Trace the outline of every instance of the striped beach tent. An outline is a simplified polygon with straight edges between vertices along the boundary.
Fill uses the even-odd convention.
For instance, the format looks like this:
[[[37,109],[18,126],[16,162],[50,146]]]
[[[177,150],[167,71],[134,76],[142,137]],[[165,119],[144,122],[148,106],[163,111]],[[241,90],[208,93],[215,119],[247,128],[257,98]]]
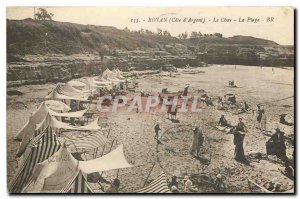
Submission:
[[[74,158],[67,148],[65,144],[54,154],[46,160],[36,165],[29,183],[23,190],[24,193],[94,193],[80,169],[79,166],[79,161]]]
[[[53,134],[51,128],[47,128],[41,135],[32,140],[32,141],[29,146],[28,144],[29,150],[28,148],[29,152],[24,158],[23,162],[16,174],[9,187],[9,192],[12,193],[19,193],[22,191],[23,187],[25,187],[29,180],[32,174],[34,168],[36,164],[41,162],[47,159],[51,156],[57,151],[58,151],[61,146],[55,134]]]
[[[60,193],[65,188],[73,183],[78,174],[79,168],[78,169],[79,162],[72,155],[68,150],[64,143],[63,146],[54,154],[46,160],[36,165],[29,183],[24,189],[23,192],[28,193]]]
[[[147,186],[137,191],[137,193],[172,193],[168,186],[168,185],[165,174],[163,173],[160,175]]]
[[[62,193],[94,193],[94,192],[87,181],[83,175],[81,171],[80,170],[76,176],[75,174],[75,178],[72,180],[70,182],[61,192]]]

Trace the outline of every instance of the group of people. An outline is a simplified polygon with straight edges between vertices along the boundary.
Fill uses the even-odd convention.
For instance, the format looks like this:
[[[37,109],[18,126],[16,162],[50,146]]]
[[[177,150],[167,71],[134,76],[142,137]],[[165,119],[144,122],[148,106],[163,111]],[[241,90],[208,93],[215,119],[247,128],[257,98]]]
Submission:
[[[183,187],[183,192],[186,193],[194,193],[199,191],[199,189],[195,186],[194,185],[192,181],[189,177],[190,176],[186,176],[181,180],[179,181],[177,177],[178,176],[172,176],[171,180],[169,184],[169,187],[173,194],[174,193],[180,193],[179,188],[179,182],[182,183]],[[214,191],[220,193],[222,192],[226,192],[227,186],[222,175],[222,174],[218,173],[213,181],[213,188],[216,190]]]

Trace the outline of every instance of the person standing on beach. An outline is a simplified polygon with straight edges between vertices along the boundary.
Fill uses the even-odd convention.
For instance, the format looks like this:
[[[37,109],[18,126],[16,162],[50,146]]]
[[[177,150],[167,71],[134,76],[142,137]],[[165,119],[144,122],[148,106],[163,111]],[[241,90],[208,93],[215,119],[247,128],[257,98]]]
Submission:
[[[262,115],[262,111],[260,106],[258,103],[256,113],[256,128],[261,129],[261,123]]]
[[[244,152],[243,144],[245,135],[243,132],[239,131],[235,131],[234,134],[234,144],[235,146],[234,159],[239,162],[242,162],[246,160]]]
[[[198,152],[199,138],[199,128],[198,126],[196,127],[195,128],[193,132],[193,138],[191,148],[191,152],[190,150],[191,155],[195,155],[194,154],[196,150],[198,156]]]
[[[154,139],[155,138],[158,144],[160,143],[159,140],[159,131],[161,131],[161,129],[159,124],[158,121],[154,127],[155,135]]]
[[[187,85],[184,89],[182,96],[187,96],[188,92],[189,85]]]
[[[262,113],[261,119],[261,123],[260,127],[261,131],[266,131],[266,122],[267,124],[265,111],[263,108]]]

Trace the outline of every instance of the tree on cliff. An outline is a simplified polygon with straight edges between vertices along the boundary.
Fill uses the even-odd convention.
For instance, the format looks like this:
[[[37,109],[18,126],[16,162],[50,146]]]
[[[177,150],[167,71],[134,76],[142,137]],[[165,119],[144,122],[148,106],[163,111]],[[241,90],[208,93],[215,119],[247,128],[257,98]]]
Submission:
[[[163,33],[162,29],[157,28],[159,29],[157,29],[157,34],[160,35],[164,34]]]
[[[109,47],[107,45],[103,45],[99,48],[98,52],[101,58],[102,63],[104,59],[104,57],[105,55],[109,53]]]
[[[215,33],[214,36],[221,38],[224,36],[220,33]]]
[[[164,30],[166,31],[163,31],[163,35],[166,36],[171,36],[171,35],[168,31]]]
[[[43,8],[39,8],[39,13],[38,11],[35,15],[38,20],[44,20],[42,21],[48,20],[52,20],[52,17],[55,15],[52,13],[48,13],[48,12],[47,10]]]
[[[186,32],[184,33],[182,33],[178,35],[179,40],[180,39],[184,39],[183,40],[187,39],[188,35],[188,33]]]

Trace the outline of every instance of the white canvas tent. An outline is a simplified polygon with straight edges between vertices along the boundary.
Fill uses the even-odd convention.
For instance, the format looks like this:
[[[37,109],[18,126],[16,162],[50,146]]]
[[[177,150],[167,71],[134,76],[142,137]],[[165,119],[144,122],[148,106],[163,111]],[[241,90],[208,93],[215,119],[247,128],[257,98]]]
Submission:
[[[59,113],[60,112],[67,112],[71,110],[71,108],[64,103],[60,101],[54,100],[46,100],[45,103],[48,108],[54,111]]]
[[[114,69],[113,72],[117,75],[115,76],[119,79],[126,79],[122,74],[122,72],[118,69]]]
[[[87,85],[83,82],[79,80],[72,80],[68,82],[71,86],[78,89],[78,90],[82,90],[82,91],[86,90],[90,90],[86,88],[88,87],[86,87]]]
[[[59,94],[56,90],[54,90],[46,96],[45,95],[45,99],[60,100],[74,100],[79,101],[86,102],[90,101],[88,99],[88,97],[76,96],[68,96],[63,94]]]
[[[74,96],[78,95],[79,96],[84,96],[82,97],[87,96],[88,98],[89,94],[90,96],[91,90],[80,90],[76,88],[75,88],[68,82],[64,84],[62,88],[62,91],[65,92],[70,93],[72,97],[74,94]]]
[[[17,133],[14,137],[15,140],[21,140],[26,132],[30,132],[34,131],[35,127],[36,124],[41,122],[47,114],[48,112],[48,110],[44,103],[42,103],[34,113],[30,116],[28,121]]]

